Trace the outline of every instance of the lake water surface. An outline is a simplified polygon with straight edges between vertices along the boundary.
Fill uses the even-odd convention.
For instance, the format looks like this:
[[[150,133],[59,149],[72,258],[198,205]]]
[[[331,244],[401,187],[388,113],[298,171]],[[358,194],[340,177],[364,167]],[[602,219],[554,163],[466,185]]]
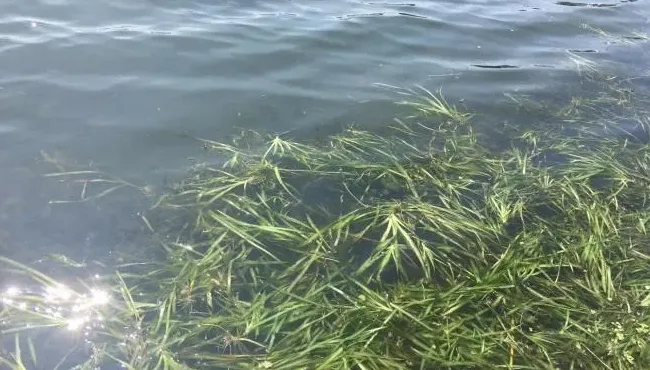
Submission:
[[[47,253],[65,254],[80,262],[106,258],[111,251],[136,244],[144,228],[139,213],[153,200],[134,189],[118,192],[93,203],[58,204],[52,200],[79,199],[82,185],[42,176],[56,171],[98,169],[114,174],[159,195],[198,161],[218,159],[206,157],[195,137],[226,141],[243,128],[272,133],[288,133],[297,138],[319,138],[352,124],[378,130],[390,123],[400,108],[391,103],[397,96],[379,84],[410,88],[418,84],[432,90],[441,89],[448,100],[482,114],[478,124],[489,125],[515,119],[503,104],[506,94],[526,94],[534,98],[565,99],[584,88],[574,58],[587,58],[610,72],[632,78],[634,89],[650,93],[650,51],[645,34],[650,31],[650,2],[611,0],[601,3],[580,3],[534,0],[441,0],[400,2],[336,0],[325,1],[255,0],[219,1],[197,0],[4,0],[0,12],[0,254],[30,263]]]
[[[0,253],[29,262],[43,253],[66,253],[81,261],[98,258],[126,243],[143,226],[137,212],[151,199],[133,200],[138,191],[121,193],[94,204],[50,204],[50,200],[78,198],[80,188],[42,176],[58,168],[43,160],[43,153],[66,165],[75,161],[77,168],[98,168],[160,193],[169,183],[179,179],[191,164],[204,159],[200,146],[192,137],[226,140],[240,129],[255,129],[271,133],[290,132],[296,137],[319,137],[353,124],[376,129],[390,123],[398,108],[390,102],[397,96],[376,84],[410,87],[419,84],[433,90],[441,88],[448,100],[485,114],[485,124],[502,119],[500,104],[509,92],[547,98],[570,95],[581,82],[571,55],[588,58],[610,70],[634,78],[635,89],[648,91],[650,50],[643,35],[649,31],[650,4],[645,1],[609,1],[601,4],[545,1],[468,0],[389,2],[380,1],[248,0],[229,1],[115,0],[8,0],[3,2],[0,22]]]

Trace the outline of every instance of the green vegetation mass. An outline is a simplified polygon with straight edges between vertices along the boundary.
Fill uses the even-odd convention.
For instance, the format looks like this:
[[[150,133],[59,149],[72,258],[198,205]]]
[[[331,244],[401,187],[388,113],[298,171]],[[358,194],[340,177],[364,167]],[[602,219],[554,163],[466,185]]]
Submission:
[[[574,99],[565,107],[553,110],[513,97],[521,110],[540,119],[533,124],[498,128],[500,145],[494,145],[494,135],[480,134],[480,117],[469,114],[429,91],[401,91],[412,114],[397,120],[391,132],[379,134],[353,128],[313,143],[245,132],[230,144],[204,141],[205,147],[228,159],[220,165],[197,166],[182,184],[159,200],[148,215],[167,220],[159,258],[119,267],[114,278],[113,303],[101,309],[105,318],[81,350],[88,351],[87,361],[77,368],[93,368],[115,361],[131,369],[650,369],[650,148],[647,137],[650,122],[644,114],[633,116],[634,126],[625,131],[614,116],[618,110],[632,110],[627,92],[608,79],[608,93],[587,99]],[[33,360],[22,343],[33,331],[66,323],[53,315],[7,303],[3,307],[4,335],[18,334],[13,355],[1,361],[17,369]],[[3,258],[6,267],[47,287],[59,283],[26,266]],[[47,305],[33,294],[22,298],[39,307]]]

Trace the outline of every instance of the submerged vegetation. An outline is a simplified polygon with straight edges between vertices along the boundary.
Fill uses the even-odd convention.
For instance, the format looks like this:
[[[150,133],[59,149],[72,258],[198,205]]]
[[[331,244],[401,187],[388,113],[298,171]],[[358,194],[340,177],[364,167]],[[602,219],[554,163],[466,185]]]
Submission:
[[[3,267],[43,288],[28,291],[10,287],[4,295],[1,316],[3,336],[15,335],[15,350],[1,362],[16,369],[38,368],[36,351],[30,337],[57,325],[86,331],[76,351],[87,356],[78,369],[93,369],[104,363],[116,363],[130,369],[650,369],[650,149],[647,138],[650,122],[645,114],[633,114],[634,127],[624,127],[611,117],[630,100],[609,78],[607,94],[590,99],[574,99],[563,108],[549,111],[540,123],[502,128],[499,148],[481,134],[476,118],[429,91],[402,91],[414,114],[397,121],[390,136],[351,128],[320,143],[298,142],[246,132],[229,144],[203,140],[204,147],[228,159],[221,165],[199,165],[173,193],[162,197],[144,219],[149,229],[159,231],[163,255],[118,267],[119,273],[67,287],[24,265],[2,258]],[[101,285],[112,286],[110,301],[96,290]],[[513,96],[521,109],[539,109]],[[81,318],[65,314],[85,311]]]

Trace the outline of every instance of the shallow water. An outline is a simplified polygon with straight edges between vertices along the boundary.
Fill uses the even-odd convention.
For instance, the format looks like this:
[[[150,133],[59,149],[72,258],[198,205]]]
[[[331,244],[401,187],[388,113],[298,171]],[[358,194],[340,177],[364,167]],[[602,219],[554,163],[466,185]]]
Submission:
[[[451,102],[463,101],[475,111],[497,113],[505,92],[549,97],[565,94],[580,81],[568,50],[638,78],[635,82],[639,89],[647,88],[647,44],[623,38],[649,29],[650,9],[645,1],[611,1],[608,5],[539,1],[415,1],[410,3],[355,1],[221,1],[115,1],[46,0],[4,2],[0,22],[0,247],[14,258],[31,258],[44,252],[70,253],[82,259],[105,254],[142,226],[136,214],[147,200],[135,203],[128,191],[98,205],[48,204],[51,199],[79,197],[79,188],[41,176],[58,168],[42,161],[42,152],[63,163],[78,162],[80,168],[98,168],[157,189],[178,178],[202,151],[191,136],[222,140],[243,127],[273,132],[293,132],[298,136],[320,136],[352,123],[377,129],[390,122],[397,108],[389,102],[397,97],[376,83],[408,87],[419,84],[435,90],[440,87]]]
[[[104,0],[5,0],[0,17],[0,254],[31,263],[45,253],[63,253],[95,269],[92,260],[105,258],[111,252],[137,243],[144,227],[138,214],[152,200],[134,189],[114,193],[96,203],[51,204],[51,200],[80,198],[81,183],[62,182],[42,175],[64,169],[102,169],[141,186],[150,185],[158,195],[197,161],[210,160],[192,136],[224,141],[243,128],[275,133],[290,132],[296,137],[320,137],[350,124],[379,129],[389,123],[399,108],[391,103],[397,95],[377,84],[407,87],[420,84],[432,90],[442,88],[447,99],[481,113],[485,126],[514,117],[502,107],[508,93],[562,100],[585,88],[569,52],[589,59],[613,73],[633,78],[634,89],[650,93],[649,46],[641,36],[650,30],[650,5],[645,1],[609,1],[601,4],[545,1],[467,0],[390,2],[374,1],[322,1],[240,0],[236,1]],[[56,163],[44,161],[44,154]]]
[[[70,253],[81,259],[103,254],[119,245],[140,223],[136,214],[144,204],[131,201],[129,191],[98,206],[49,204],[49,200],[79,198],[79,186],[64,186],[41,176],[58,168],[42,161],[42,151],[64,163],[74,162],[108,171],[141,185],[151,184],[157,189],[180,176],[201,152],[191,136],[222,140],[243,127],[273,132],[295,131],[296,135],[319,136],[350,124],[380,128],[390,122],[397,108],[389,102],[396,96],[376,83],[408,87],[419,84],[434,90],[440,87],[451,102],[464,100],[474,111],[497,112],[504,93],[523,93],[546,97],[562,94],[580,79],[567,53],[569,49],[637,77],[639,86],[647,86],[646,43],[624,42],[623,36],[647,31],[650,9],[644,1],[611,2],[612,7],[536,1],[417,1],[408,3],[355,1],[223,1],[217,5],[209,1],[108,1],[51,0],[4,2],[0,22],[0,249],[16,258],[32,258],[44,252]],[[610,36],[599,35],[594,29],[604,29]]]
[[[540,1],[412,1],[407,3],[372,1],[183,1],[89,1],[72,0],[22,1],[5,1],[0,20],[0,252],[27,261],[43,253],[66,253],[82,260],[100,257],[132,240],[142,226],[137,213],[149,201],[134,191],[121,192],[97,204],[50,204],[49,200],[79,197],[79,186],[41,176],[58,168],[42,161],[42,152],[71,168],[98,168],[160,191],[203,155],[193,136],[223,141],[242,128],[316,137],[352,124],[378,129],[390,122],[397,108],[389,102],[397,96],[376,84],[410,87],[418,83],[432,90],[441,88],[448,99],[487,114],[486,122],[497,121],[506,92],[543,97],[567,96],[581,83],[574,63],[569,57],[569,51],[595,61],[610,70],[634,77],[635,88],[648,90],[648,43],[625,37],[649,31],[650,6],[644,1],[610,1],[602,4]]]

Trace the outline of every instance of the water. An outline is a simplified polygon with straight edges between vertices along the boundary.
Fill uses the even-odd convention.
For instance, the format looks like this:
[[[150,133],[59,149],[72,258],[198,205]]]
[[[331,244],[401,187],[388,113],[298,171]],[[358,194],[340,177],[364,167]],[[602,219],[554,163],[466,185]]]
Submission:
[[[50,204],[50,200],[78,196],[80,187],[41,176],[57,168],[41,160],[43,151],[59,160],[102,169],[160,192],[197,160],[206,160],[193,136],[223,141],[242,128],[276,133],[289,131],[298,137],[318,137],[351,124],[378,129],[390,122],[397,108],[390,103],[396,96],[376,83],[410,87],[417,83],[434,90],[440,87],[451,102],[461,102],[477,112],[493,112],[496,121],[504,93],[521,93],[542,97],[564,96],[580,80],[568,50],[635,78],[636,89],[648,89],[648,43],[623,37],[650,31],[650,5],[645,1],[614,1],[598,4],[543,1],[469,0],[388,2],[376,1],[264,1],[78,0],[4,1],[0,21],[0,253],[29,262],[44,253],[65,253],[81,261],[100,258],[124,244],[132,244],[143,225],[137,213],[150,201],[135,191],[119,193],[97,204]]]
[[[82,260],[116,248],[141,226],[137,213],[144,204],[117,196],[99,205],[51,205],[51,199],[78,197],[79,186],[67,186],[41,176],[57,168],[42,162],[41,153],[99,168],[157,190],[180,176],[201,152],[190,136],[226,140],[240,129],[255,129],[273,133],[290,131],[297,136],[321,136],[350,124],[379,128],[390,122],[397,108],[389,102],[396,96],[375,83],[409,87],[416,84],[443,91],[450,101],[461,101],[477,112],[497,113],[504,93],[522,93],[543,97],[563,95],[580,79],[566,51],[570,50],[634,77],[638,89],[648,89],[647,44],[622,38],[649,30],[650,7],[643,1],[610,1],[611,7],[575,3],[539,1],[420,1],[405,3],[346,1],[183,1],[108,1],[50,0],[4,2],[0,23],[0,249],[7,255],[29,259],[48,252],[70,253]],[[517,68],[484,68],[504,65]]]
[[[51,199],[78,196],[78,188],[68,189],[41,175],[57,169],[41,162],[41,152],[94,166],[141,184],[151,184],[157,189],[172,179],[177,179],[201,152],[191,136],[224,140],[241,128],[315,136],[333,132],[350,123],[378,129],[391,121],[396,109],[389,101],[396,96],[374,84],[379,83],[408,87],[419,83],[431,89],[441,88],[450,101],[464,100],[472,109],[482,112],[498,111],[498,103],[508,91],[549,97],[562,93],[578,80],[574,64],[567,56],[567,50],[590,52],[581,54],[639,77],[638,86],[647,86],[647,44],[623,42],[622,36],[647,31],[650,9],[645,1],[610,1],[611,7],[549,1],[416,1],[405,3],[350,1],[125,1],[36,0],[4,2],[0,22],[0,244],[4,253],[32,258],[44,252],[72,253],[82,259],[116,248],[125,232],[141,226],[136,213],[142,204],[116,197],[102,204],[102,213],[93,206],[48,204]],[[598,28],[608,32],[609,38],[597,33]],[[481,68],[506,65],[517,68]]]

